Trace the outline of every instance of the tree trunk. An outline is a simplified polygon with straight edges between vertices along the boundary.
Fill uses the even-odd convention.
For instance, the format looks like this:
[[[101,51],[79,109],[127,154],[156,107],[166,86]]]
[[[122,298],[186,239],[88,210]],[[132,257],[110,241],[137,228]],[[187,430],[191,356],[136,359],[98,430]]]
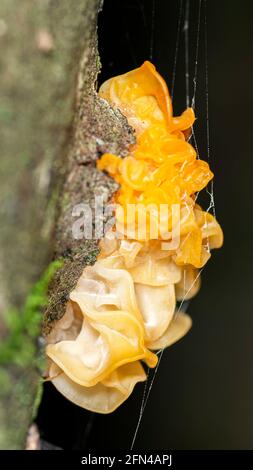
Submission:
[[[0,62],[2,77],[0,113],[1,126],[0,195],[0,276],[0,336],[2,344],[0,351],[0,449],[20,449],[24,447],[28,427],[31,422],[40,375],[36,361],[37,352],[30,346],[38,343],[37,332],[24,324],[29,316],[26,309],[40,306],[41,282],[35,289],[36,299],[29,292],[52,259],[62,258],[64,263],[51,282],[43,332],[49,332],[52,323],[63,314],[68,295],[85,265],[95,261],[97,253],[97,240],[75,240],[72,235],[73,216],[72,211],[75,204],[90,203],[94,209],[94,196],[99,193],[107,201],[116,187],[110,179],[96,170],[95,161],[104,151],[123,154],[134,137],[124,117],[98,98],[95,87],[99,66],[96,35],[97,15],[102,5],[102,0],[77,0],[72,4],[67,0],[56,1],[38,0],[32,3],[28,0],[3,0],[0,9],[0,39],[2,52]]]

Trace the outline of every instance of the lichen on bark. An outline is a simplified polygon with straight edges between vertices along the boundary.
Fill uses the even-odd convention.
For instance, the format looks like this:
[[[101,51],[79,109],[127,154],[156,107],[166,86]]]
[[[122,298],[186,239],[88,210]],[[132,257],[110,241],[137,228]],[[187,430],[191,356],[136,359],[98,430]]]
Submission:
[[[114,111],[96,95],[95,86],[99,65],[96,33],[97,15],[102,4],[101,0],[76,0],[73,5],[67,0],[56,2],[45,0],[28,1],[2,0],[0,10],[0,42],[5,54],[1,54],[0,65],[2,76],[0,115],[1,124],[0,201],[0,243],[3,248],[0,255],[0,336],[3,340],[9,333],[4,318],[9,309],[14,308],[21,312],[32,285],[36,282],[51,259],[64,258],[64,265],[51,285],[43,332],[48,333],[53,322],[63,314],[68,295],[85,265],[95,262],[97,251],[97,240],[73,240],[71,228],[73,222],[72,209],[75,204],[82,202],[91,203],[97,190],[108,200],[115,188],[111,180],[96,170],[95,161],[101,153],[108,151],[123,155],[134,138],[125,118],[118,112]],[[30,423],[39,377],[39,372],[32,363],[23,368],[10,364],[3,370],[1,389],[0,428],[0,449],[23,449],[28,427]]]
[[[112,179],[96,169],[96,161],[104,152],[110,152],[122,156],[126,155],[129,145],[134,142],[134,135],[124,116],[118,111],[113,110],[105,101],[99,98],[95,89],[99,66],[96,35],[94,33],[88,55],[82,60],[79,77],[79,87],[77,97],[77,109],[74,126],[74,134],[69,146],[64,183],[59,199],[59,208],[55,238],[55,256],[64,258],[65,262],[63,268],[59,270],[50,287],[49,298],[49,305],[46,312],[43,331],[46,335],[50,330],[52,323],[63,315],[69,292],[73,289],[85,266],[89,264],[94,264],[98,253],[98,239],[74,239],[72,232],[72,227],[75,219],[72,215],[73,208],[80,203],[84,203],[91,207],[93,212],[93,223],[95,219],[95,196],[102,197],[105,205],[118,187]],[[101,212],[100,218],[104,217]]]

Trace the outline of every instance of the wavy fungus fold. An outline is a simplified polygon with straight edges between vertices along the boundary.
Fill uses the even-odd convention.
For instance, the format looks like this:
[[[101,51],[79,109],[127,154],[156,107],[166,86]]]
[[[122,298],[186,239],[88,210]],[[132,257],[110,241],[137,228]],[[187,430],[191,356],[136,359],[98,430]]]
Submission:
[[[110,79],[101,86],[99,95],[124,114],[136,132],[136,144],[129,149],[129,155],[123,159],[118,155],[104,154],[97,163],[98,169],[106,172],[119,183],[120,187],[113,199],[122,210],[116,213],[116,226],[109,230],[100,242],[100,254],[94,266],[85,268],[75,288],[71,293],[65,315],[55,325],[48,339],[46,352],[49,359],[48,377],[64,396],[81,407],[100,413],[111,413],[131,394],[136,383],[147,380],[142,363],[152,368],[158,363],[155,351],[172,345],[186,334],[192,325],[189,315],[176,310],[176,302],[196,295],[200,285],[199,268],[203,267],[210,257],[210,250],[221,246],[223,242],[222,230],[214,217],[196,204],[196,194],[206,186],[213,176],[207,163],[197,158],[195,150],[188,141],[195,118],[193,110],[189,108],[178,117],[173,117],[172,104],[166,84],[150,62],[145,62],[141,67],[123,75]],[[130,229],[124,214],[129,204],[141,204],[144,209],[150,204],[157,204],[158,211],[148,211],[147,225],[144,238],[136,228],[141,220],[139,211],[133,212]],[[176,249],[163,249],[164,233],[170,234],[172,229],[172,208],[173,204],[178,204],[180,215],[180,242]],[[157,239],[151,238],[151,224],[157,224]],[[159,207],[166,204],[168,208],[167,215],[162,217]]]

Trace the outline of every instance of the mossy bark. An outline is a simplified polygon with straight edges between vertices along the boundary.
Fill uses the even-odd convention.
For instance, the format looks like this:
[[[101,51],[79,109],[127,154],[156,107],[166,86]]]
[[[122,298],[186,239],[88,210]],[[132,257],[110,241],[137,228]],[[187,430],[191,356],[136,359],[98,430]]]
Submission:
[[[73,224],[76,219],[72,214],[73,208],[79,204],[86,204],[92,209],[92,223],[98,225],[102,222],[106,222],[104,213],[96,211],[96,197],[102,198],[105,206],[117,188],[116,183],[111,178],[96,169],[96,161],[104,152],[109,152],[124,156],[130,144],[134,142],[134,137],[125,117],[118,111],[114,111],[105,101],[100,99],[95,90],[95,85],[99,68],[96,36],[94,35],[88,54],[82,62],[80,70],[78,96],[73,138],[71,140],[67,157],[65,179],[59,199],[59,207],[55,235],[55,259],[64,258],[64,265],[57,273],[50,287],[49,294],[49,304],[45,314],[43,329],[44,335],[50,331],[52,324],[63,315],[69,293],[75,285],[84,267],[89,264],[94,264],[98,253],[98,239],[94,237],[90,239],[74,239],[72,231]]]
[[[45,334],[49,331],[52,323],[63,314],[68,295],[85,265],[95,261],[97,252],[97,240],[73,240],[71,227],[73,223],[72,209],[75,204],[85,202],[92,204],[97,191],[108,200],[115,188],[111,180],[96,170],[95,161],[100,154],[108,150],[123,155],[133,138],[131,130],[122,115],[114,111],[96,95],[95,86],[99,65],[96,34],[97,14],[102,5],[102,0],[76,0],[73,4],[67,0],[56,1],[40,0],[32,3],[28,0],[2,0],[0,10],[0,35],[1,49],[0,68],[2,76],[0,114],[1,127],[0,194],[0,244],[2,248],[0,256],[0,337],[3,342],[10,332],[6,324],[6,316],[11,308],[15,307],[21,312],[30,289],[52,258],[64,257],[64,264],[51,285],[44,327]],[[25,367],[8,364],[0,373],[1,398],[0,419],[0,449],[19,449],[24,447],[27,430],[32,418],[32,411],[39,379],[39,373],[31,359],[31,365]]]

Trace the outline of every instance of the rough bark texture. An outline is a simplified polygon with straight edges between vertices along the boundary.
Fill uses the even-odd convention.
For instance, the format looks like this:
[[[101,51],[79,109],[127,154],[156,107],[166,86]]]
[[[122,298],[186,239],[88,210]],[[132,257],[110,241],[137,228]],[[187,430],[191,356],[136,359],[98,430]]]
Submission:
[[[4,344],[10,333],[10,325],[6,325],[6,317],[13,306],[21,312],[30,289],[52,258],[64,257],[64,264],[51,285],[44,332],[48,332],[52,323],[63,314],[68,295],[85,265],[95,261],[97,250],[96,240],[74,240],[71,231],[73,221],[72,210],[76,203],[93,201],[95,192],[103,193],[107,200],[115,189],[109,178],[97,171],[95,165],[96,158],[106,150],[123,155],[133,137],[125,119],[96,96],[95,84],[99,66],[96,39],[96,19],[102,0],[77,0],[73,3],[68,1],[31,0],[2,0],[0,10],[0,37],[1,49],[0,68],[2,76],[0,114],[1,127],[0,194],[0,302],[0,337]],[[39,374],[33,361],[28,365],[4,364],[0,356],[0,400],[0,449],[23,449],[37,389]]]
[[[53,322],[63,316],[68,295],[75,285],[84,267],[89,264],[94,264],[98,253],[98,239],[74,239],[72,232],[72,227],[76,218],[72,214],[73,208],[79,204],[87,204],[92,210],[93,215],[92,220],[94,224],[104,220],[103,212],[95,214],[95,197],[102,198],[105,204],[109,201],[113,193],[118,188],[112,179],[96,169],[96,161],[104,152],[109,152],[124,156],[130,144],[134,142],[134,137],[125,117],[118,110],[114,111],[105,101],[100,99],[95,90],[95,85],[99,68],[96,33],[91,40],[90,46],[82,58],[78,83],[77,105],[73,137],[70,142],[66,165],[66,170],[63,187],[59,199],[59,208],[55,236],[55,259],[63,258],[64,266],[59,270],[50,286],[49,295],[49,304],[46,311],[43,330],[44,334],[49,333]]]

